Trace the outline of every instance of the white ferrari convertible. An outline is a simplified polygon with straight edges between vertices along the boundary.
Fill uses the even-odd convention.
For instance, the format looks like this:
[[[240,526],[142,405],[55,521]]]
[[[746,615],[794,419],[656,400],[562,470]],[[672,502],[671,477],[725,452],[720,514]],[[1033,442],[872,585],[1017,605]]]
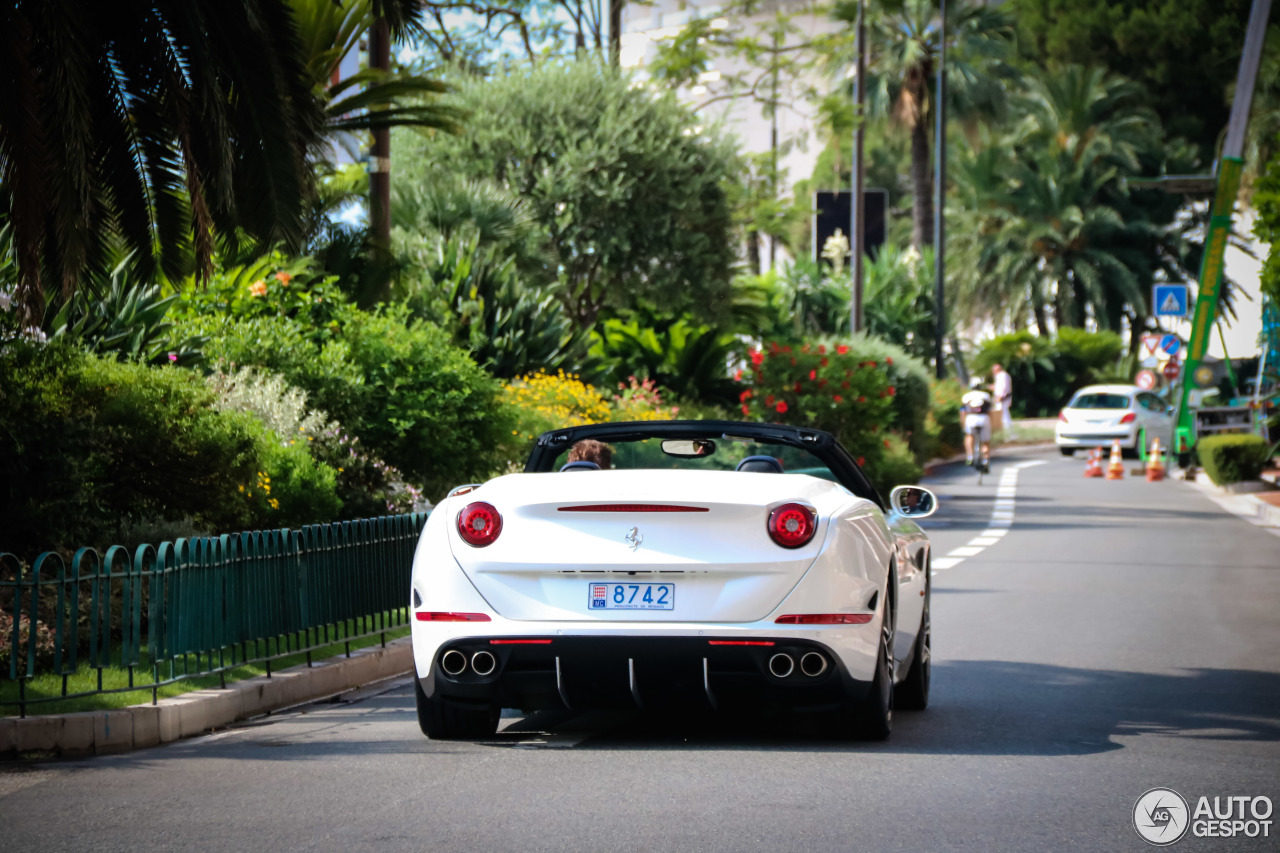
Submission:
[[[893,709],[926,706],[930,679],[930,542],[915,521],[933,512],[937,501],[926,488],[894,488],[887,505],[853,459],[827,432],[775,425],[711,421],[604,423],[552,431],[539,437],[524,472],[454,489],[431,513],[415,552],[411,597],[417,709],[421,730],[431,738],[478,738],[494,734],[502,707],[530,710],[635,707],[781,708],[824,712],[843,732],[878,739],[890,734]],[[597,461],[578,458],[583,447],[596,449]]]

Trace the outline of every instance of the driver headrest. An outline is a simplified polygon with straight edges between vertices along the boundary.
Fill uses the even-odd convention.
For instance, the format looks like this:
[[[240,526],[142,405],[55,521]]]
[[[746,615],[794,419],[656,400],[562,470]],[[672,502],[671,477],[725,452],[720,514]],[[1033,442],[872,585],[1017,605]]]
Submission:
[[[783,473],[782,465],[776,458],[764,455],[754,455],[745,458],[737,465],[736,470],[740,471],[764,473]]]

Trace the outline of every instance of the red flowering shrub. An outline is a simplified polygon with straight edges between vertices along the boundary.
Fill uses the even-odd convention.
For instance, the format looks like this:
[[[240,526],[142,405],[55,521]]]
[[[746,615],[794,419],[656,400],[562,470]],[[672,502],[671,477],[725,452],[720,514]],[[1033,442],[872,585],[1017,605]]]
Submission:
[[[741,376],[744,389],[740,394],[741,413],[747,419],[813,427],[830,432],[873,473],[884,455],[887,432],[894,419],[893,398],[897,392],[886,365],[859,353],[857,349],[846,344],[804,344],[793,346],[771,342],[750,354],[751,369]]]

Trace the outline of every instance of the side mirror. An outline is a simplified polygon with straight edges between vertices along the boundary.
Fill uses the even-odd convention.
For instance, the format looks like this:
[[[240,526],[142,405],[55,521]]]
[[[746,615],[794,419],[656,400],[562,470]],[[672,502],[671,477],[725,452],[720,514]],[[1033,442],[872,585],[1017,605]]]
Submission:
[[[890,494],[889,499],[890,506],[893,511],[913,519],[920,519],[933,514],[937,508],[937,499],[931,491],[922,487],[914,486],[901,486],[893,489]]]

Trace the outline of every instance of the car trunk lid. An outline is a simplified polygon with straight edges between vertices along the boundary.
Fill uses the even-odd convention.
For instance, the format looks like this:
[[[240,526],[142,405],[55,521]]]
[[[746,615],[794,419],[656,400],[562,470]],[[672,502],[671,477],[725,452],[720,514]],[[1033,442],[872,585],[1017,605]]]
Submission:
[[[524,620],[756,621],[768,615],[792,589],[819,553],[826,531],[824,507],[856,500],[837,485],[808,476],[720,471],[650,471],[645,470],[512,475],[495,480],[449,505],[454,515],[471,500],[491,503],[503,517],[502,533],[492,545],[477,549],[463,542],[451,519],[450,538],[455,559],[483,596],[503,617]],[[809,504],[818,511],[818,528],[812,540],[798,549],[784,549],[772,541],[766,527],[770,509],[792,500]],[[616,592],[611,584],[626,584],[625,595],[657,594],[658,588],[640,585],[666,584],[674,605],[669,609],[616,610],[596,604],[602,583],[611,597]]]

